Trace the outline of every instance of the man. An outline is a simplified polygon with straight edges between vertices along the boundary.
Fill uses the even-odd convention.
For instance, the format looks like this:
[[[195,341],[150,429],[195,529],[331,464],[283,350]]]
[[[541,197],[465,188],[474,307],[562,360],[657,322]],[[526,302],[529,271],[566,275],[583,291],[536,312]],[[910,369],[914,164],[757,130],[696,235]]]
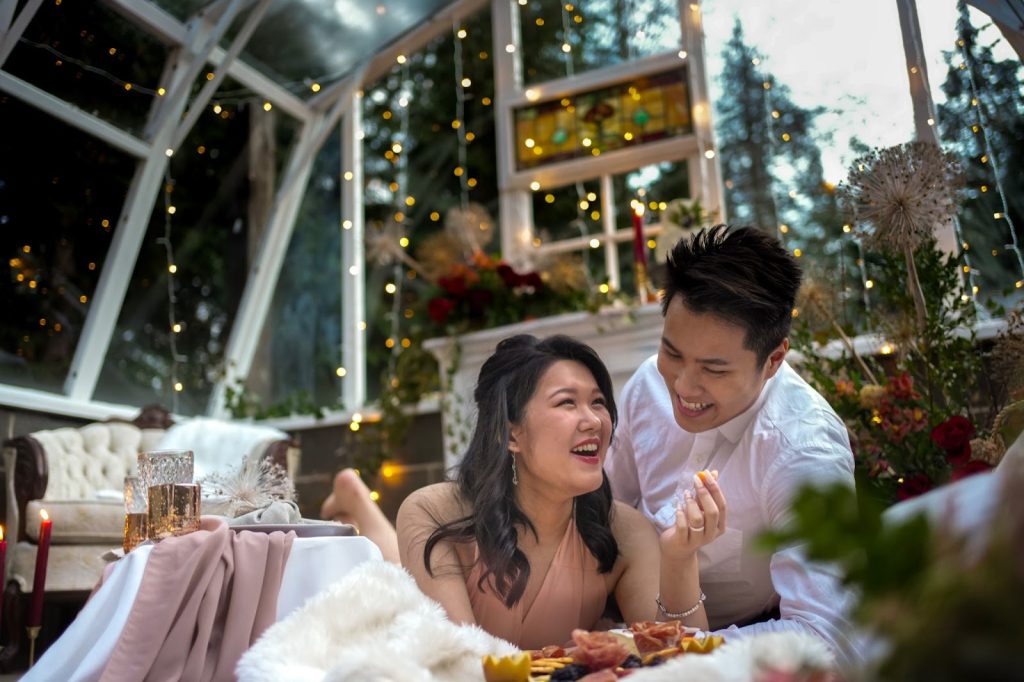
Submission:
[[[676,505],[692,487],[696,472],[715,469],[726,500],[727,530],[700,552],[700,577],[711,628],[731,627],[731,635],[795,629],[820,635],[842,659],[851,654],[853,632],[843,615],[849,602],[830,567],[809,563],[796,548],[765,555],[752,545],[760,531],[785,523],[793,494],[805,483],[854,482],[854,463],[845,426],[826,401],[785,362],[791,317],[802,274],[795,260],[775,239],[755,229],[717,226],[680,241],[667,258],[663,333],[658,354],[644,362],[622,390],[619,423],[606,466],[615,497],[641,509],[661,530],[674,523]]]

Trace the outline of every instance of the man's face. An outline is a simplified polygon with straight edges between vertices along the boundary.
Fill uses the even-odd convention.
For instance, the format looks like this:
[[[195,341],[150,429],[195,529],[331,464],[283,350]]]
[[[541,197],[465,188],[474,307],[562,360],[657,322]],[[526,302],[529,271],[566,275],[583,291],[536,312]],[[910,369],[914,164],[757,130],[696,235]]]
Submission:
[[[768,379],[777,372],[788,348],[788,340],[784,340],[770,355],[764,363],[759,363],[756,354],[744,346],[746,329],[713,314],[698,314],[688,308],[678,294],[670,302],[666,312],[657,364],[672,400],[674,416],[680,427],[689,432],[696,433],[716,428],[742,413],[756,401]]]

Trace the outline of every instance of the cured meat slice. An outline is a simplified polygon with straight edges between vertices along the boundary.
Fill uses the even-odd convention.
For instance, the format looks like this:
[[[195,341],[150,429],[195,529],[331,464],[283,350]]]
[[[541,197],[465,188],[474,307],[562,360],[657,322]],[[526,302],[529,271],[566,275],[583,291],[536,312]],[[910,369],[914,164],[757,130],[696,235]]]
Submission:
[[[683,632],[683,626],[679,620],[663,622],[643,621],[632,623],[629,628],[633,633],[635,644],[639,653],[642,654],[676,646],[679,642]]]
[[[596,671],[606,668],[614,668],[626,660],[630,652],[615,635],[607,632],[592,632],[580,629],[572,631],[572,638],[578,647],[572,654],[575,662],[586,666],[591,670]]]

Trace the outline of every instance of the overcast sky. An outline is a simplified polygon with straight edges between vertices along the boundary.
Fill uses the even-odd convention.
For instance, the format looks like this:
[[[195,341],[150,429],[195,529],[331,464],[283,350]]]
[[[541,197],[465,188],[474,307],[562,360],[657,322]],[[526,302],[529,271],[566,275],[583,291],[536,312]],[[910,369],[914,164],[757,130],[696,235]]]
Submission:
[[[853,156],[847,146],[852,133],[871,146],[887,146],[909,141],[913,136],[913,116],[896,2],[892,0],[859,0],[855,2],[791,0],[753,3],[748,0],[705,0],[702,4],[712,99],[721,97],[721,84],[713,77],[722,71],[722,50],[731,35],[736,16],[742,21],[746,41],[763,55],[762,67],[790,89],[794,100],[803,107],[825,106],[831,111],[818,119],[819,128],[834,133],[832,144],[822,144],[826,178],[834,183],[844,178]],[[929,80],[935,102],[942,102],[940,87],[947,73],[942,51],[954,48],[957,12],[954,0],[923,0],[917,3],[927,62]],[[987,41],[1000,40],[996,53],[999,58],[1018,58],[992,26],[982,34]],[[988,16],[971,8],[974,26],[988,23]]]

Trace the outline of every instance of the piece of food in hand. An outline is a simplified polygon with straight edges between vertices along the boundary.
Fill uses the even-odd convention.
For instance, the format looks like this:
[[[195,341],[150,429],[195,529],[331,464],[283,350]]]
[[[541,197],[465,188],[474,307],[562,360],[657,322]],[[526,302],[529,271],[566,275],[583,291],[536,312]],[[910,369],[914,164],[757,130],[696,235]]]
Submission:
[[[490,655],[484,656],[482,662],[485,682],[528,682],[531,674],[531,655],[526,652],[500,657]]]

